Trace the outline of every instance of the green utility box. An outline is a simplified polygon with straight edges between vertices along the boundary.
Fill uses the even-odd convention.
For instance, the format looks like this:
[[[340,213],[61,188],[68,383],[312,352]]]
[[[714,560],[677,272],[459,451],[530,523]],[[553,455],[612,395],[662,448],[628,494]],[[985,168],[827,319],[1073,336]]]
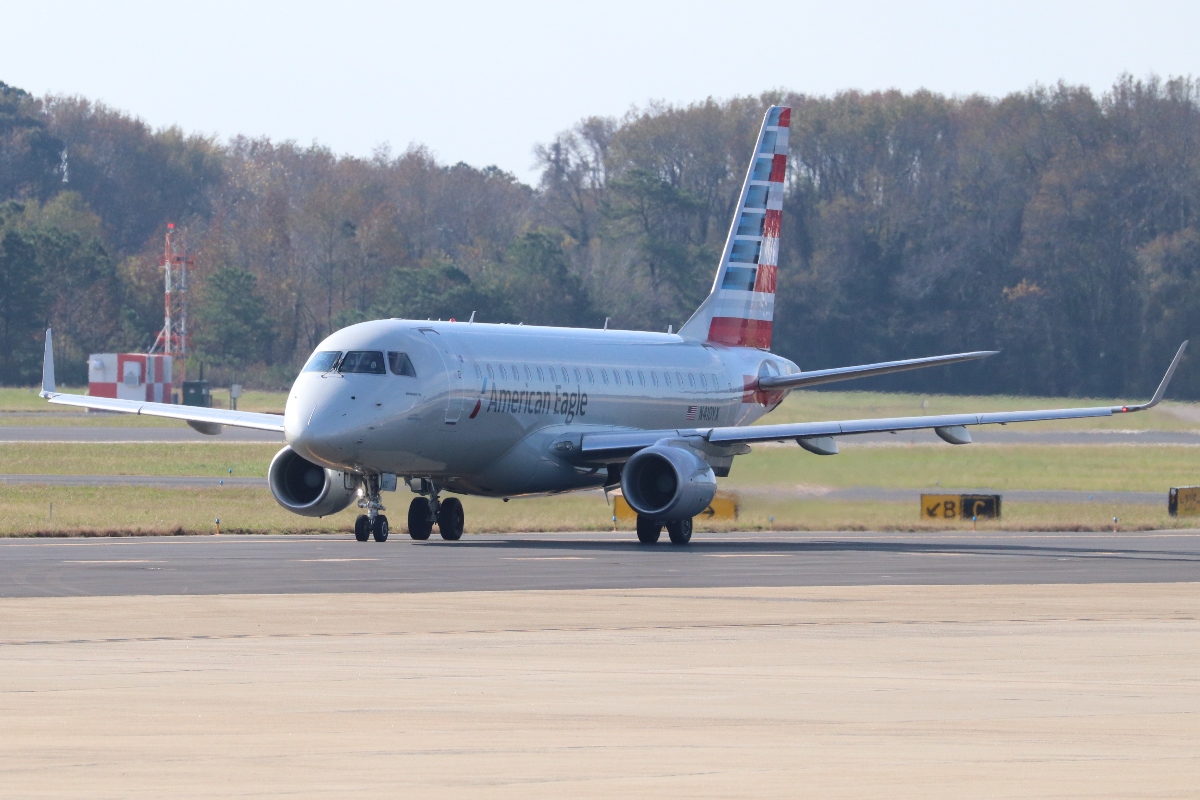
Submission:
[[[185,381],[183,384],[183,395],[182,404],[192,406],[207,407],[211,407],[211,387],[208,381],[201,380],[199,381]]]

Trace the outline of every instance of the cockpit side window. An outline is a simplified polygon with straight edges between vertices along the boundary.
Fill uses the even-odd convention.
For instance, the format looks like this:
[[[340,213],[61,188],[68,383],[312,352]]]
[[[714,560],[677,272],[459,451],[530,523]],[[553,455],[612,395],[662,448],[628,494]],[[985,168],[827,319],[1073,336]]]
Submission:
[[[319,351],[312,355],[302,370],[304,372],[327,372],[333,369],[337,363],[338,359],[341,354],[340,351]]]
[[[373,374],[386,374],[383,353],[379,351],[347,351],[338,367],[338,371],[342,373]]]
[[[415,369],[408,355],[402,352],[388,352],[388,362],[391,372],[396,375],[411,377],[416,377]],[[475,370],[478,372],[478,365]]]

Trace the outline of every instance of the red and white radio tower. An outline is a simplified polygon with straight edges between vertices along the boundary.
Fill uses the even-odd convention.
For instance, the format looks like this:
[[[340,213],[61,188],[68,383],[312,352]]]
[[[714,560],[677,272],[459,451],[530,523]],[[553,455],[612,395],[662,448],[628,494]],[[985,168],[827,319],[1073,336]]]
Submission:
[[[185,377],[188,340],[187,317],[187,269],[194,265],[194,259],[186,253],[186,237],[181,233],[178,248],[173,243],[174,223],[168,223],[163,258],[160,266],[165,272],[164,324],[149,352],[153,354],[157,352],[179,360],[180,366],[177,385],[182,386]],[[177,272],[178,282],[172,279]]]

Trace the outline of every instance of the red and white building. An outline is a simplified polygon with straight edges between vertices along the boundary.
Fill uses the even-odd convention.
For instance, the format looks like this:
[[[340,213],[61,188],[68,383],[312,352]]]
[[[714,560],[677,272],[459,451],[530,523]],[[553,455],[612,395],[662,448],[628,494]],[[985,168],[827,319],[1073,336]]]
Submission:
[[[154,355],[130,353],[92,354],[88,362],[89,392],[91,396],[154,402],[172,403],[172,358],[167,355]]]

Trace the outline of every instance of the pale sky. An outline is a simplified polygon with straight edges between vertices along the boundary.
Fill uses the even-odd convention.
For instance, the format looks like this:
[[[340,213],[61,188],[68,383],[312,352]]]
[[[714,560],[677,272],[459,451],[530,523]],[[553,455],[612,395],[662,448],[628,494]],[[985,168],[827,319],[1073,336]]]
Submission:
[[[411,143],[424,143],[443,161],[499,166],[529,181],[534,178],[532,148],[589,114],[616,115],[655,99],[679,104],[780,88],[821,95],[848,89],[926,88],[945,93],[999,95],[1061,80],[1106,90],[1120,74],[1200,75],[1200,3],[1155,1],[1024,2],[707,2],[469,2],[386,3],[369,0],[262,2],[149,3],[111,0],[103,3],[11,3],[2,14],[0,80],[35,93],[79,94],[134,114],[156,127],[177,124],[187,131],[228,136],[239,134],[326,144],[336,152],[366,156],[384,142],[399,152]]]

